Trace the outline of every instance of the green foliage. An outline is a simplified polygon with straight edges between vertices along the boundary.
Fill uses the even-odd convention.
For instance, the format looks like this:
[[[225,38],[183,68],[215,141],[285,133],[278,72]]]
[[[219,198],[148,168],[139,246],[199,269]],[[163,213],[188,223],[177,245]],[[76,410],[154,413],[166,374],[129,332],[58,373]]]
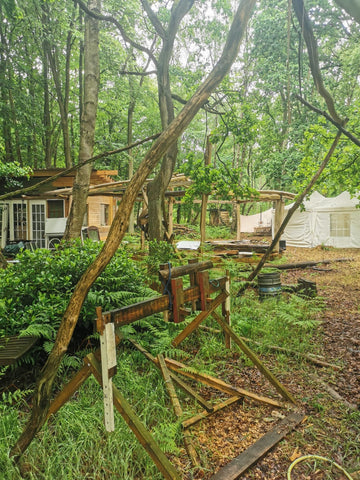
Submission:
[[[246,198],[257,194],[257,191],[246,185],[242,186],[240,183],[241,175],[241,170],[233,168],[231,171],[223,164],[218,165],[215,167],[212,165],[204,165],[202,160],[193,160],[190,165],[184,165],[184,173],[190,176],[193,182],[186,192],[183,201],[192,203],[194,198],[201,196],[203,194],[214,194],[219,196],[224,199]]]
[[[23,167],[17,162],[6,162],[0,161],[0,183],[1,189],[5,192],[13,190],[16,188],[20,188],[22,185],[21,178],[28,178],[33,170],[29,167]]]
[[[149,242],[149,254],[146,259],[146,263],[148,268],[148,273],[151,275],[156,273],[159,269],[159,265],[163,263],[169,263],[171,260],[176,258],[173,246],[167,242],[154,239]]]
[[[236,331],[242,336],[248,337],[256,340],[260,340],[262,344],[276,345],[281,346],[301,352],[311,352],[312,348],[312,338],[315,328],[318,324],[316,316],[323,308],[323,304],[321,299],[314,299],[310,301],[294,295],[284,298],[270,298],[260,302],[258,295],[252,292],[246,292],[246,294],[238,298],[232,316],[232,321]]]
[[[63,314],[75,286],[86,269],[92,262],[99,251],[100,245],[94,242],[88,241],[83,245],[79,242],[53,251],[40,249],[34,252],[26,250],[17,257],[19,262],[0,272],[0,335],[36,335],[49,342],[44,344],[46,352],[50,349]],[[128,256],[126,249],[121,248],[117,252],[106,269],[97,280],[91,289],[84,303],[79,320],[79,326],[89,333],[92,331],[95,314],[95,306],[101,306],[105,311],[131,303],[144,298],[148,293],[143,284],[142,272]]]

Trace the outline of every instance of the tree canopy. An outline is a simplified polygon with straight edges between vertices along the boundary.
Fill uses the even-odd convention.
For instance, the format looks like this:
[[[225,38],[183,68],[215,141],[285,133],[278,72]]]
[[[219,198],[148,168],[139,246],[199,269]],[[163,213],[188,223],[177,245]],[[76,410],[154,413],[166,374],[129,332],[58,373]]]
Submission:
[[[239,168],[238,183],[241,188],[272,188],[298,191],[313,171],[337,130],[327,119],[301,103],[299,96],[322,111],[329,111],[315,81],[304,29],[296,14],[296,8],[303,8],[312,28],[323,86],[331,95],[339,118],[348,119],[346,128],[356,136],[359,130],[359,83],[360,55],[356,3],[341,1],[293,1],[295,11],[288,1],[260,0],[247,29],[246,40],[230,73],[216,90],[180,140],[174,170],[187,171],[194,160],[202,160],[206,137],[210,133],[215,149],[215,168],[221,164],[226,172]],[[104,0],[100,17],[100,86],[94,154],[126,146],[129,142],[129,121],[133,142],[162,131],[168,120],[194,92],[194,88],[215,63],[234,9],[233,2],[208,0],[181,2],[183,11],[177,11],[175,5],[149,1],[136,2]],[[5,0],[0,7],[0,157],[2,164],[16,162],[23,168],[69,167],[79,161],[80,119],[83,107],[83,40],[85,4],[68,0],[62,3],[34,0],[25,3],[14,0]],[[359,183],[357,164],[358,146],[343,136],[341,144],[318,188],[330,196],[348,188],[354,194]],[[118,169],[120,178],[127,178],[130,155],[136,170],[146,150],[141,145],[131,151],[105,157],[95,163],[95,167]],[[162,90],[173,105],[173,114],[160,109]],[[168,72],[162,73],[165,55]],[[168,27],[174,38],[169,37]]]

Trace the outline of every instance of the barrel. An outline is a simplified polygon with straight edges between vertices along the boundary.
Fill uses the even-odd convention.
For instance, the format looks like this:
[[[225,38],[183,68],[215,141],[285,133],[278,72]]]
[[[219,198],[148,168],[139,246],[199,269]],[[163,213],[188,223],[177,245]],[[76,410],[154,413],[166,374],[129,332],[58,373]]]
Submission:
[[[281,288],[280,271],[273,271],[275,272],[260,273],[258,276],[258,285],[259,295],[261,299],[278,296],[281,292]]]

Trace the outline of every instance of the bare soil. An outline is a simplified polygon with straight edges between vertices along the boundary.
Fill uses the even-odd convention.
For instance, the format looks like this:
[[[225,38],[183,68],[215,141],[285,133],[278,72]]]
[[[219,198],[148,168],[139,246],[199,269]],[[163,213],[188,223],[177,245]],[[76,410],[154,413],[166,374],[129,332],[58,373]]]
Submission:
[[[246,479],[280,480],[286,478],[288,468],[295,459],[304,455],[319,455],[329,458],[349,471],[354,479],[360,479],[360,339],[360,249],[336,249],[324,248],[304,249],[288,247],[285,253],[286,263],[331,260],[330,264],[321,264],[311,268],[281,271],[282,284],[296,284],[299,277],[316,283],[318,295],[324,299],[325,308],[319,316],[318,338],[322,349],[321,354],[325,361],[341,368],[322,367],[293,358],[288,359],[286,368],[282,368],[272,353],[262,355],[263,362],[272,369],[282,383],[296,398],[298,410],[305,414],[305,420],[282,441],[240,477]],[[284,413],[270,407],[258,406],[245,401],[242,405],[236,404],[202,422],[193,430],[198,447],[210,469],[185,478],[210,478],[213,474],[261,437],[276,424]],[[267,382],[254,367],[241,367],[241,376],[236,364],[242,360],[235,354],[227,365],[232,383],[240,387],[250,383],[255,389],[256,393],[267,394]],[[291,475],[293,480],[322,479],[338,479],[349,478],[334,467],[321,461],[296,466]]]

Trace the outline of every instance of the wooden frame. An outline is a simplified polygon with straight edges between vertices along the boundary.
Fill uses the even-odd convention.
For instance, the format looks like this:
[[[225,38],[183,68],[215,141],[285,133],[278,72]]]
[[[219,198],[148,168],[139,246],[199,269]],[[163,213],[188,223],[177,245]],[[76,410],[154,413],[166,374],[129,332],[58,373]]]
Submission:
[[[51,404],[48,415],[54,414],[73,394],[92,373],[104,389],[105,423],[111,432],[114,423],[109,416],[108,404],[110,399],[150,456],[165,479],[180,480],[180,476],[156,443],[151,434],[143,425],[129,404],[111,382],[111,378],[116,368],[111,350],[121,341],[122,336],[119,328],[152,314],[168,311],[170,320],[179,324],[195,307],[201,310],[192,321],[173,339],[172,344],[177,347],[188,335],[194,332],[205,319],[211,316],[215,319],[225,334],[226,347],[230,345],[230,340],[234,342],[276,389],[286,402],[295,403],[294,398],[250,349],[231,327],[230,320],[230,307],[229,276],[222,277],[213,282],[209,278],[209,269],[213,267],[211,262],[200,262],[174,268],[168,266],[160,271],[160,277],[166,286],[167,294],[129,306],[103,313],[101,308],[97,308],[96,326],[101,338],[102,348],[85,358],[83,367],[63,389]],[[182,421],[184,444],[193,466],[201,469],[198,455],[193,445],[189,427],[245,397],[255,402],[281,408],[284,403],[231,385],[217,378],[199,372],[177,361],[159,355],[155,357],[138,343],[130,339],[133,346],[158,368],[162,376],[177,418],[181,417],[183,411],[176,393],[175,385],[183,390],[199,404],[204,410],[192,417]],[[211,404],[200,395],[183,379],[184,377],[204,384],[230,395],[229,399],[220,401],[216,405]],[[112,345],[106,346],[105,336],[108,335],[109,326],[117,327],[117,335],[111,338]],[[183,275],[190,275],[190,287],[183,289]],[[252,464],[256,461],[254,449],[250,453]],[[214,478],[227,478],[225,473],[217,473]],[[222,316],[215,311],[221,306]],[[268,444],[267,439],[259,444]],[[266,453],[261,446],[261,454]],[[111,366],[107,360],[111,357]],[[216,294],[215,299],[210,296]],[[184,308],[188,304],[190,308]],[[289,424],[293,425],[293,419]]]

